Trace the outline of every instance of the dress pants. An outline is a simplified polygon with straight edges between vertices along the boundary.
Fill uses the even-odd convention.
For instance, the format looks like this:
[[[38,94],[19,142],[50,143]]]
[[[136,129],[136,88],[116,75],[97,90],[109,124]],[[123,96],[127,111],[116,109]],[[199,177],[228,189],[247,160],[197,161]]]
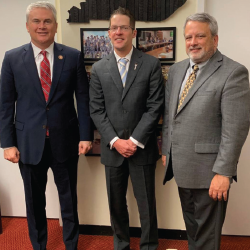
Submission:
[[[44,152],[41,161],[36,165],[23,164],[20,160],[19,165],[20,171],[23,179],[25,192],[27,216],[30,239],[34,250],[45,250],[47,242],[47,224],[45,206],[46,208],[46,200],[45,193],[47,181],[47,172],[49,167],[52,169],[55,183],[57,187],[61,209],[61,212],[63,224],[63,238],[67,250],[76,250],[78,241],[79,231],[79,224],[77,210],[77,170],[78,156],[76,151],[76,156],[70,158],[66,161],[62,163],[57,162],[54,158],[52,154],[49,139],[46,137]]]
[[[128,184],[128,177],[130,176],[135,197],[136,198],[140,216],[141,228],[142,231],[140,245],[140,250],[153,250],[157,249],[158,243],[158,235],[156,211],[155,190],[155,170],[156,164],[141,166],[135,165],[131,160],[125,159],[122,165],[118,167],[105,166],[107,189],[110,210],[111,224],[114,235],[114,250],[118,250],[129,249],[130,240],[129,231],[129,217],[127,207],[126,196]]]
[[[220,248],[221,232],[225,217],[226,213],[227,201],[215,201],[208,195],[209,189],[187,189],[178,187],[178,189],[185,223],[188,239],[189,250],[219,250]]]

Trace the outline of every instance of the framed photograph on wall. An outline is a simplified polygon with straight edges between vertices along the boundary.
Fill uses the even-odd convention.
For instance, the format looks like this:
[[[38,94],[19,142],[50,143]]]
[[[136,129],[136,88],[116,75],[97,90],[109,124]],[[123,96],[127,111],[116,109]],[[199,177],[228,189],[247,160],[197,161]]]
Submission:
[[[92,146],[92,149],[85,155],[88,156],[100,156],[101,152],[101,136],[98,131],[99,130],[94,130],[94,138]]]
[[[85,62],[86,61],[97,61],[111,53],[113,49],[112,46],[108,33],[108,29],[102,28],[98,28],[89,29],[81,28],[80,30],[81,46],[81,50],[83,54]]]
[[[164,80],[164,84],[165,84],[168,78],[168,73],[169,69],[173,63],[161,63],[162,73]]]
[[[88,82],[90,82],[91,77],[92,63],[85,63],[85,69],[87,74]]]
[[[153,56],[161,60],[162,61],[175,61],[176,41],[176,27],[162,27],[160,28],[137,28],[136,47],[140,50],[145,53]]]
[[[162,73],[164,80],[164,87],[166,83],[166,82],[168,78],[168,73],[169,69],[173,63],[161,63]],[[161,114],[161,116],[158,123],[160,126],[163,122],[163,117]]]

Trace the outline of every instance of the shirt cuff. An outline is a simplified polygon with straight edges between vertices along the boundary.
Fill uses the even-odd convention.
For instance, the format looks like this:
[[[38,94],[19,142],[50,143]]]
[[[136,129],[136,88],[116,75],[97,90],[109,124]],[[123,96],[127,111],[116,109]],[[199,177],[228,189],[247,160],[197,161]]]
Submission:
[[[116,136],[116,137],[111,140],[110,143],[110,150],[112,150],[113,146],[113,145],[115,142],[116,141],[120,138]]]
[[[11,149],[12,148],[17,148],[14,146],[11,147],[3,148],[3,150]]]
[[[132,137],[130,137],[130,140],[139,147],[143,149],[146,147],[141,143],[137,141],[137,140]]]

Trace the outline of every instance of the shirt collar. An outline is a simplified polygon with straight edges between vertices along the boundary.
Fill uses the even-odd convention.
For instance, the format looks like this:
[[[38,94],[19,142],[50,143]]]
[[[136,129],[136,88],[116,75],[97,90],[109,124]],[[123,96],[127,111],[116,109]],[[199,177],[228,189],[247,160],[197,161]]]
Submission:
[[[31,42],[32,47],[34,52],[34,58],[35,58],[39,55],[42,50],[36,46]],[[53,55],[54,47],[54,41],[49,47],[44,50],[46,51],[51,55]]]
[[[199,70],[200,70],[207,64],[210,59],[207,60],[207,61],[197,64],[199,68]],[[194,63],[190,58],[190,65],[192,69],[193,67],[196,63]]]
[[[126,58],[129,62],[131,59],[131,58],[133,50],[133,45],[130,51],[125,57],[121,57],[118,55],[117,54],[114,49],[114,54],[117,62],[118,64],[118,61],[122,58]]]

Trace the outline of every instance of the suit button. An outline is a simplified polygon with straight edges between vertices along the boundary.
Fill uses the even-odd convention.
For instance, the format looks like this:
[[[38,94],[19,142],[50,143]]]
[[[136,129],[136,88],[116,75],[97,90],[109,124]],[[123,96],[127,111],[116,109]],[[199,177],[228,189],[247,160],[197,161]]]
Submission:
[[[49,108],[49,107],[47,107],[46,109],[48,112]]]
[[[126,114],[128,112],[125,110],[123,110],[123,113]]]
[[[46,129],[46,125],[43,125],[43,129]]]

